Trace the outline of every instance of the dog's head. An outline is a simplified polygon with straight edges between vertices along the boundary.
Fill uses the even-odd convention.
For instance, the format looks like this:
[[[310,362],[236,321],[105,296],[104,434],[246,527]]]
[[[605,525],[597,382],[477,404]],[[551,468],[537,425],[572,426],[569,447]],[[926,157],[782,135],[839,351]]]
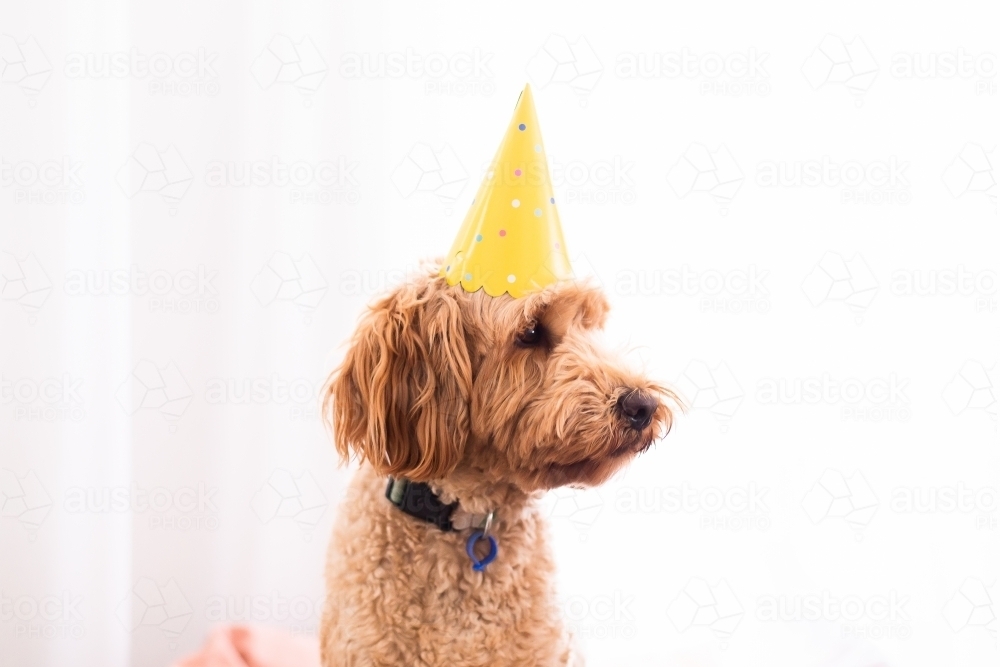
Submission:
[[[449,286],[435,271],[414,278],[374,304],[360,322],[341,367],[331,375],[324,401],[324,412],[332,426],[337,449],[346,459],[352,452],[384,474],[420,481],[441,480],[458,471],[480,473],[492,480],[507,482],[527,492],[570,484],[599,484],[669,430],[672,414],[666,403],[674,394],[632,370],[597,345],[595,334],[603,325],[609,306],[600,290],[577,282],[557,283],[537,293],[517,299],[465,292],[460,286]]]

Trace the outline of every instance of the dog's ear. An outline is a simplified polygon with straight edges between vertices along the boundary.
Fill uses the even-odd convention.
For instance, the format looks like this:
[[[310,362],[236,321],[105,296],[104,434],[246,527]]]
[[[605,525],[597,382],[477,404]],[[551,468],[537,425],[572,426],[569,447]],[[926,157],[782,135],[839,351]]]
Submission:
[[[415,481],[439,480],[458,464],[469,432],[469,410],[472,374],[460,308],[454,292],[437,276],[422,276],[415,282],[405,284],[372,306],[361,321],[341,366],[331,376],[324,398],[324,414],[333,431],[337,450],[346,460],[352,452],[383,474],[406,477]]]

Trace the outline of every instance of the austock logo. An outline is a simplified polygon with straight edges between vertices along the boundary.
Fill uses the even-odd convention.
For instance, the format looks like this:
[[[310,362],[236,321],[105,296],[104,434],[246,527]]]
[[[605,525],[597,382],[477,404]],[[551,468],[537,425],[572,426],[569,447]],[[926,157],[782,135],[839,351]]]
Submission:
[[[963,197],[968,194],[975,195],[986,195],[992,202],[996,213],[998,186],[997,167],[1000,163],[1000,158],[997,154],[997,147],[988,150],[980,145],[968,143],[946,168],[943,174],[943,182],[953,198]]]
[[[318,408],[323,382],[300,378],[285,379],[276,374],[266,377],[244,378],[212,378],[207,384],[205,392],[205,402],[210,405],[271,405],[288,406],[290,418],[295,420],[316,419],[319,415]]]
[[[545,495],[543,505],[546,515],[555,520],[568,522],[579,532],[580,542],[586,541],[590,530],[596,523],[604,509],[605,501],[597,488],[581,488],[561,487],[551,491]]]
[[[892,55],[889,70],[891,77],[898,79],[954,79],[975,80],[975,91],[977,95],[995,95],[997,91],[998,56],[994,53],[986,52],[967,52],[965,48],[959,47],[954,51],[919,53],[897,53]]]
[[[33,539],[51,509],[52,501],[34,471],[30,470],[22,476],[13,471],[0,468],[0,517],[17,520],[29,533],[29,539]]]
[[[131,416],[142,410],[157,410],[168,423],[170,432],[176,431],[176,423],[183,414],[193,397],[193,393],[177,366],[171,361],[160,367],[147,358],[137,363],[130,376],[126,378],[116,391],[115,398],[127,415]]]
[[[581,36],[573,43],[561,35],[551,34],[527,64],[526,72],[533,84],[539,89],[544,89],[551,85],[565,85],[581,96],[592,92],[597,85],[603,72],[603,66],[599,58],[585,37]],[[580,98],[580,106],[586,106],[587,102],[586,98]]]
[[[794,161],[763,161],[757,164],[755,182],[759,187],[810,188],[822,187],[839,190],[841,204],[908,204],[912,199],[909,181],[905,175],[910,163],[901,161],[894,155],[885,160],[859,161],[835,161],[827,155],[819,159]]]
[[[804,496],[801,505],[812,522],[817,524],[833,519],[843,520],[855,530],[855,539],[861,542],[862,536],[861,531],[870,523],[879,507],[879,500],[861,472],[856,470],[849,478],[836,470],[828,469]]]
[[[769,508],[766,503],[768,488],[759,486],[754,482],[722,489],[716,487],[696,488],[685,482],[680,486],[650,487],[623,487],[618,489],[614,502],[615,511],[623,514],[638,513],[690,514],[698,516],[699,528],[703,529],[736,531],[745,530],[767,530],[770,526]]]
[[[405,78],[425,81],[424,89],[426,94],[449,95],[491,95],[495,92],[494,76],[489,64],[494,54],[475,47],[471,52],[461,51],[453,53],[420,53],[409,47],[401,52],[375,53],[346,53],[342,56],[339,72],[343,78],[356,79],[401,79]]]
[[[561,614],[574,636],[596,639],[616,638],[633,639],[637,633],[634,616],[630,609],[635,597],[616,590],[610,594],[588,595],[573,595],[561,600],[559,605]]]
[[[30,253],[22,256],[7,252],[0,252],[0,300],[17,303],[29,315],[29,323],[34,324],[38,310],[43,306],[50,294],[52,285],[44,269],[35,255]]]
[[[44,205],[81,204],[85,199],[84,183],[82,175],[83,163],[66,156],[39,161],[7,158],[0,155],[0,188],[13,188],[13,204]]]
[[[712,414],[718,422],[720,431],[724,433],[729,430],[729,425],[744,398],[744,391],[726,363],[722,361],[713,368],[703,361],[697,360],[690,362],[676,383],[676,387],[692,410],[705,410]]]
[[[856,99],[855,103],[859,108],[863,103],[863,96],[872,85],[879,71],[879,66],[861,37],[856,36],[849,42],[828,33],[803,64],[802,72],[811,87],[816,90],[828,85],[845,87]]]
[[[899,514],[948,514],[959,513],[973,516],[976,529],[997,531],[998,488],[993,486],[972,487],[963,482],[959,482],[953,486],[909,487],[897,487],[892,490],[889,503],[890,511]]]
[[[200,482],[194,485],[171,488],[159,486],[146,489],[133,482],[130,486],[112,487],[72,487],[67,489],[63,502],[63,509],[70,514],[92,514],[129,513],[133,515],[148,515],[148,527],[152,529],[185,531],[196,530],[215,530],[219,527],[218,510],[214,499],[219,489]]]
[[[196,268],[171,271],[160,269],[145,271],[135,264],[127,269],[94,270],[72,269],[65,274],[63,290],[67,296],[76,297],[132,296],[146,298],[150,312],[157,312],[174,314],[215,313],[219,311],[218,290],[213,284],[218,272],[199,264]]]
[[[879,289],[879,282],[862,256],[858,253],[848,260],[838,253],[826,252],[802,283],[802,289],[812,306],[819,307],[829,302],[839,302],[845,304],[855,316],[855,322],[860,325],[864,320],[864,315],[877,294]]]
[[[305,325],[311,324],[313,314],[327,292],[328,284],[310,254],[303,254],[298,260],[287,252],[276,251],[260,270],[251,283],[250,287],[261,306],[266,307],[277,301],[291,302],[301,311]]]
[[[83,623],[83,597],[70,591],[39,595],[15,594],[0,589],[0,622],[13,624],[13,639],[80,639],[86,636],[86,629]]]
[[[135,46],[127,52],[101,53],[70,53],[66,58],[63,71],[66,77],[72,79],[128,79],[149,80],[147,88],[150,95],[179,96],[217,95],[220,89],[219,76],[213,65],[219,54],[200,47],[197,51],[172,54],[160,52],[148,55],[143,53]]]
[[[995,363],[989,367],[979,361],[968,360],[944,388],[942,396],[948,408],[956,417],[975,410],[983,410],[995,424],[997,420],[998,408],[998,394],[1000,394],[1000,366]]]
[[[845,639],[852,637],[877,640],[884,639],[907,639],[913,634],[908,609],[909,597],[892,590],[885,594],[867,595],[835,595],[825,590],[818,593],[761,596],[757,599],[754,615],[759,622],[822,622],[839,624],[841,637]]]
[[[771,90],[769,75],[765,67],[769,54],[751,46],[745,50],[722,54],[713,52],[697,53],[684,46],[680,51],[658,53],[627,52],[617,55],[614,74],[620,79],[687,79],[699,81],[699,92],[703,95],[732,96],[767,96]]]
[[[294,204],[356,204],[360,199],[359,183],[355,175],[359,163],[340,155],[335,159],[313,161],[303,160],[287,163],[273,155],[269,160],[212,161],[207,164],[204,181],[209,188],[287,188],[290,202]]]
[[[231,623],[246,622],[279,624],[301,635],[316,635],[325,610],[326,600],[324,596],[312,597],[305,595],[288,596],[276,590],[269,594],[213,595],[207,598],[205,604],[205,619],[214,623]]]
[[[42,90],[51,75],[52,67],[37,41],[34,37],[29,36],[20,41],[11,35],[0,34],[0,81],[18,86],[26,95],[35,96]]]
[[[403,283],[411,275],[419,270],[419,266],[414,265],[399,269],[363,270],[347,270],[341,273],[338,282],[339,294],[346,296],[357,296],[361,295],[372,296],[385,292]]]
[[[251,74],[261,88],[265,90],[280,84],[291,85],[301,93],[308,95],[316,92],[326,77],[328,67],[311,38],[305,35],[298,43],[284,35],[276,34],[255,59],[250,68]]]
[[[185,195],[193,180],[193,175],[174,145],[170,144],[161,152],[152,143],[144,142],[138,145],[116,174],[116,181],[124,194],[130,199],[141,193],[156,193],[169,205],[174,208]],[[170,209],[175,212],[175,208]]]
[[[144,628],[157,628],[170,642],[173,647],[176,640],[185,629],[193,614],[193,610],[174,578],[169,578],[163,586],[147,576],[137,579],[132,589],[122,600],[117,607],[115,613],[122,626],[131,634]]]
[[[47,377],[40,379],[29,377],[6,377],[0,372],[0,405],[12,405],[13,420],[45,423],[80,422],[86,418],[82,393],[83,380],[68,373],[63,374],[58,377]]]
[[[769,293],[765,281],[770,272],[751,264],[747,268],[725,270],[713,269],[696,270],[685,264],[679,269],[653,270],[631,269],[618,272],[615,282],[615,294],[631,296],[681,296],[697,299],[699,312],[710,312],[728,314],[764,314],[770,311]]]
[[[907,421],[913,416],[906,390],[910,380],[899,378],[894,372],[885,377],[876,377],[864,380],[857,378],[837,378],[825,372],[822,376],[799,378],[764,378],[758,381],[756,392],[756,402],[765,405],[826,405],[839,406],[842,421]]]
[[[408,198],[417,193],[427,193],[435,195],[444,204],[455,204],[470,176],[450,145],[444,144],[439,151],[425,143],[416,143],[391,174],[391,181],[402,198]]]
[[[678,197],[683,198],[692,193],[706,193],[720,206],[720,214],[726,215],[729,207],[744,181],[744,174],[729,150],[725,145],[721,145],[714,151],[699,143],[692,143],[667,174],[667,182]]]
[[[955,633],[972,632],[985,632],[995,642],[997,638],[997,601],[1000,597],[996,579],[988,584],[979,578],[968,576],[944,606],[943,614],[949,626]]]
[[[671,623],[678,632],[684,633],[693,628],[706,628],[721,640],[724,648],[737,629],[744,615],[744,607],[727,581],[721,578],[714,586],[705,579],[697,577],[691,579],[670,604],[667,609],[667,615]]]
[[[969,271],[964,265],[960,264],[956,268],[934,269],[897,269],[891,274],[890,292],[893,296],[902,297],[965,297],[972,301],[976,312],[983,313],[997,313],[998,274],[992,270]]]
[[[251,509],[265,525],[275,519],[291,519],[301,528],[304,541],[310,541],[314,530],[327,509],[328,500],[311,474],[307,470],[298,476],[285,469],[276,469],[269,478],[254,495],[251,501]]]

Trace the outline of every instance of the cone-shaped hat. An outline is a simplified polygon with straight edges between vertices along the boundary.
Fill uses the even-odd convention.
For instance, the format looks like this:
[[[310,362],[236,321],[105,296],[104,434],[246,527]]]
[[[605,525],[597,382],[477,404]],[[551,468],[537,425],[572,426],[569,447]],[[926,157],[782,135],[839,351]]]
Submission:
[[[449,285],[461,284],[466,291],[474,292],[482,288],[492,297],[507,293],[516,298],[543,288],[558,281],[572,278],[572,271],[566,250],[530,86],[526,86],[520,96],[502,142],[479,189],[459,232],[441,268],[441,273]]]

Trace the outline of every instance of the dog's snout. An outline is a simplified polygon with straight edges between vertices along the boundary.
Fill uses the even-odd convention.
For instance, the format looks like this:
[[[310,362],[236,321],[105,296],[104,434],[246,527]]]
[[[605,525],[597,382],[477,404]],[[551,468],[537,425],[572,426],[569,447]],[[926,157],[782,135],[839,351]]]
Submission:
[[[657,399],[640,391],[632,390],[623,394],[617,401],[616,408],[625,418],[633,429],[642,430],[649,426],[658,404]]]

